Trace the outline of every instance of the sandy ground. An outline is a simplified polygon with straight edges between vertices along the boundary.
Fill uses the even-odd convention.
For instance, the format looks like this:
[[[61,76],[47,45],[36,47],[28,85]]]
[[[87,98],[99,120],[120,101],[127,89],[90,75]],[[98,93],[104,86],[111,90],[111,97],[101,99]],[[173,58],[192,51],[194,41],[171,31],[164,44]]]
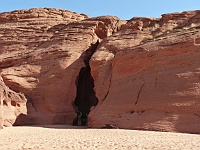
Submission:
[[[129,130],[115,129],[93,129],[81,128],[69,126],[54,125],[52,126],[43,126],[39,127],[35,126],[29,127],[7,127],[0,131],[0,150],[8,150],[6,149],[15,150],[38,150],[42,149],[47,150],[72,150],[70,149],[79,150],[96,150],[94,149],[103,150],[125,150],[146,149],[150,150],[154,149],[163,150],[174,150],[178,149],[183,150],[189,150],[193,149],[196,150],[200,150],[200,135],[191,134],[171,133],[164,132],[142,131]]]

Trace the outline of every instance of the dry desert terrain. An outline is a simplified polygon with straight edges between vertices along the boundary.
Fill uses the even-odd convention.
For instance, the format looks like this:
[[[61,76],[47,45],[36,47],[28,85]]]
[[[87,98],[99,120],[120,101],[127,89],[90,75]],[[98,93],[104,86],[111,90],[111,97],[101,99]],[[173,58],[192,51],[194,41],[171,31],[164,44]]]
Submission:
[[[125,150],[146,149],[150,150],[154,149],[163,150],[192,150],[200,150],[200,135],[196,134],[173,133],[167,132],[143,131],[130,130],[116,129],[93,129],[82,127],[78,127],[62,125],[50,125],[48,126],[27,126],[7,127],[0,131],[0,150],[49,150],[73,150],[95,150],[93,149],[104,150],[108,149],[111,150]]]

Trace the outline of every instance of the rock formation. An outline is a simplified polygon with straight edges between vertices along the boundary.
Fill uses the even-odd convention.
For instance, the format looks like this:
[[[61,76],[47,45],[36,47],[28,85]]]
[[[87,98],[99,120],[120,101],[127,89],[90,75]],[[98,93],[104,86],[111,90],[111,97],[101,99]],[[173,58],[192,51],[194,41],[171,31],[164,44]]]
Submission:
[[[120,128],[151,130],[198,133],[200,133],[200,74],[200,21],[200,11],[192,11],[179,13],[163,15],[161,19],[141,18],[133,18],[124,25],[121,30],[102,41],[96,52],[92,57],[90,63],[92,70],[92,75],[94,79],[96,95],[100,101],[97,106],[90,114],[90,120],[89,122],[91,127],[101,127],[107,124],[115,125]],[[143,24],[142,29],[140,24]],[[138,24],[139,21],[143,23]]]
[[[135,17],[127,21],[123,21],[116,17],[112,16],[104,16],[92,18],[84,14],[79,14],[65,10],[45,8],[0,13],[0,66],[2,79],[0,83],[1,108],[0,113],[0,126],[44,124],[72,124],[74,118],[76,118],[76,110],[90,112],[89,117],[89,127],[103,127],[106,125],[114,126],[118,128],[170,131],[181,132],[200,133],[200,103],[199,99],[200,95],[200,70],[199,66],[200,34],[200,11],[192,11],[162,15],[162,18],[147,18]],[[91,84],[86,88],[83,87],[88,84]],[[83,82],[80,80],[87,80],[87,82]],[[90,108],[96,105],[95,109]],[[81,76],[82,74],[88,74],[85,76]],[[88,70],[86,73],[82,70]],[[86,94],[82,91],[87,91]]]
[[[6,85],[13,91],[24,94],[27,100],[27,112],[17,117],[15,122],[11,122],[10,125],[36,124],[71,124],[76,115],[73,106],[70,104],[75,100],[76,94],[76,82],[81,68],[85,67],[84,61],[90,56],[91,51],[94,51],[92,45],[96,44],[101,39],[116,31],[121,25],[121,21],[116,17],[99,17],[89,19],[88,15],[78,14],[64,10],[43,8],[45,9],[34,9],[10,12],[0,14],[0,40],[1,44],[0,51],[0,63],[1,75]],[[4,120],[8,119],[7,118],[4,110]],[[11,108],[10,112],[14,112]]]
[[[2,129],[3,125],[5,126],[10,126],[15,123],[16,118],[21,114],[25,114],[27,113],[27,109],[26,104],[27,100],[23,94],[21,93],[17,93],[8,88],[5,84],[2,78],[0,76],[0,97],[1,95],[0,104],[0,126]]]

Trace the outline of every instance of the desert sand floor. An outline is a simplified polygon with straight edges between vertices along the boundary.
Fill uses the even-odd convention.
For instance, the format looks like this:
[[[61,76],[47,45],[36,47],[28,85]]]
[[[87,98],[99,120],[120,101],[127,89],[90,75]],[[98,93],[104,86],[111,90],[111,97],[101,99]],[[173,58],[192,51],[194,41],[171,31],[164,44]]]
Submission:
[[[183,150],[189,150],[193,149],[196,150],[200,150],[200,135],[194,134],[169,133],[165,132],[141,131],[130,130],[114,129],[93,129],[68,126],[54,125],[52,126],[39,126],[11,127],[7,127],[0,131],[0,150],[8,150],[6,149],[15,150],[52,150],[72,150],[70,149],[79,150],[114,150],[112,149],[123,150],[147,149],[150,150],[154,149],[163,150],[174,150],[178,149]]]

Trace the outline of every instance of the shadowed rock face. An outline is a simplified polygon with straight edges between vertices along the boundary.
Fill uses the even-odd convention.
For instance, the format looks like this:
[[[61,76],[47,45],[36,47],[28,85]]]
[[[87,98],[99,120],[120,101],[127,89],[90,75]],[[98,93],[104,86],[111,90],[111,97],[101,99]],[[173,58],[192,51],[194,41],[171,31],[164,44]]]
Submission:
[[[7,107],[1,100],[0,107],[0,126],[20,125],[31,124],[72,124],[74,118],[76,118],[76,112],[80,111],[86,114],[90,112],[89,117],[89,126],[94,127],[103,127],[107,125],[123,128],[133,129],[154,130],[196,133],[200,133],[200,127],[199,77],[200,23],[200,11],[192,11],[162,15],[162,18],[149,18],[135,17],[127,21],[121,21],[119,18],[111,16],[104,16],[93,18],[87,16],[64,10],[43,8],[45,9],[34,9],[8,12],[0,14],[0,64],[2,83],[0,96],[6,97],[3,93],[4,89],[9,89],[15,95],[24,95],[24,98],[13,100],[12,104],[17,106]],[[91,110],[91,106],[97,105],[97,106]],[[14,101],[19,101],[20,107],[16,104],[19,104]],[[101,41],[98,45],[96,41]],[[14,113],[17,108],[18,113]]]
[[[95,51],[99,43],[98,41],[96,44],[92,45],[90,49],[86,51],[86,56],[84,60],[85,64],[85,67],[82,67],[79,74],[77,78],[77,85],[76,83],[77,88],[76,97],[74,103],[75,107],[77,107],[77,115],[80,114],[81,114],[81,120],[85,120],[81,122],[80,125],[87,125],[87,117],[89,113],[92,106],[96,106],[98,102],[98,100],[96,96],[95,97],[94,86],[94,81],[91,75],[91,69],[89,65],[89,61],[91,57]],[[79,125],[78,122],[78,116],[74,119],[73,124],[74,125]]]

